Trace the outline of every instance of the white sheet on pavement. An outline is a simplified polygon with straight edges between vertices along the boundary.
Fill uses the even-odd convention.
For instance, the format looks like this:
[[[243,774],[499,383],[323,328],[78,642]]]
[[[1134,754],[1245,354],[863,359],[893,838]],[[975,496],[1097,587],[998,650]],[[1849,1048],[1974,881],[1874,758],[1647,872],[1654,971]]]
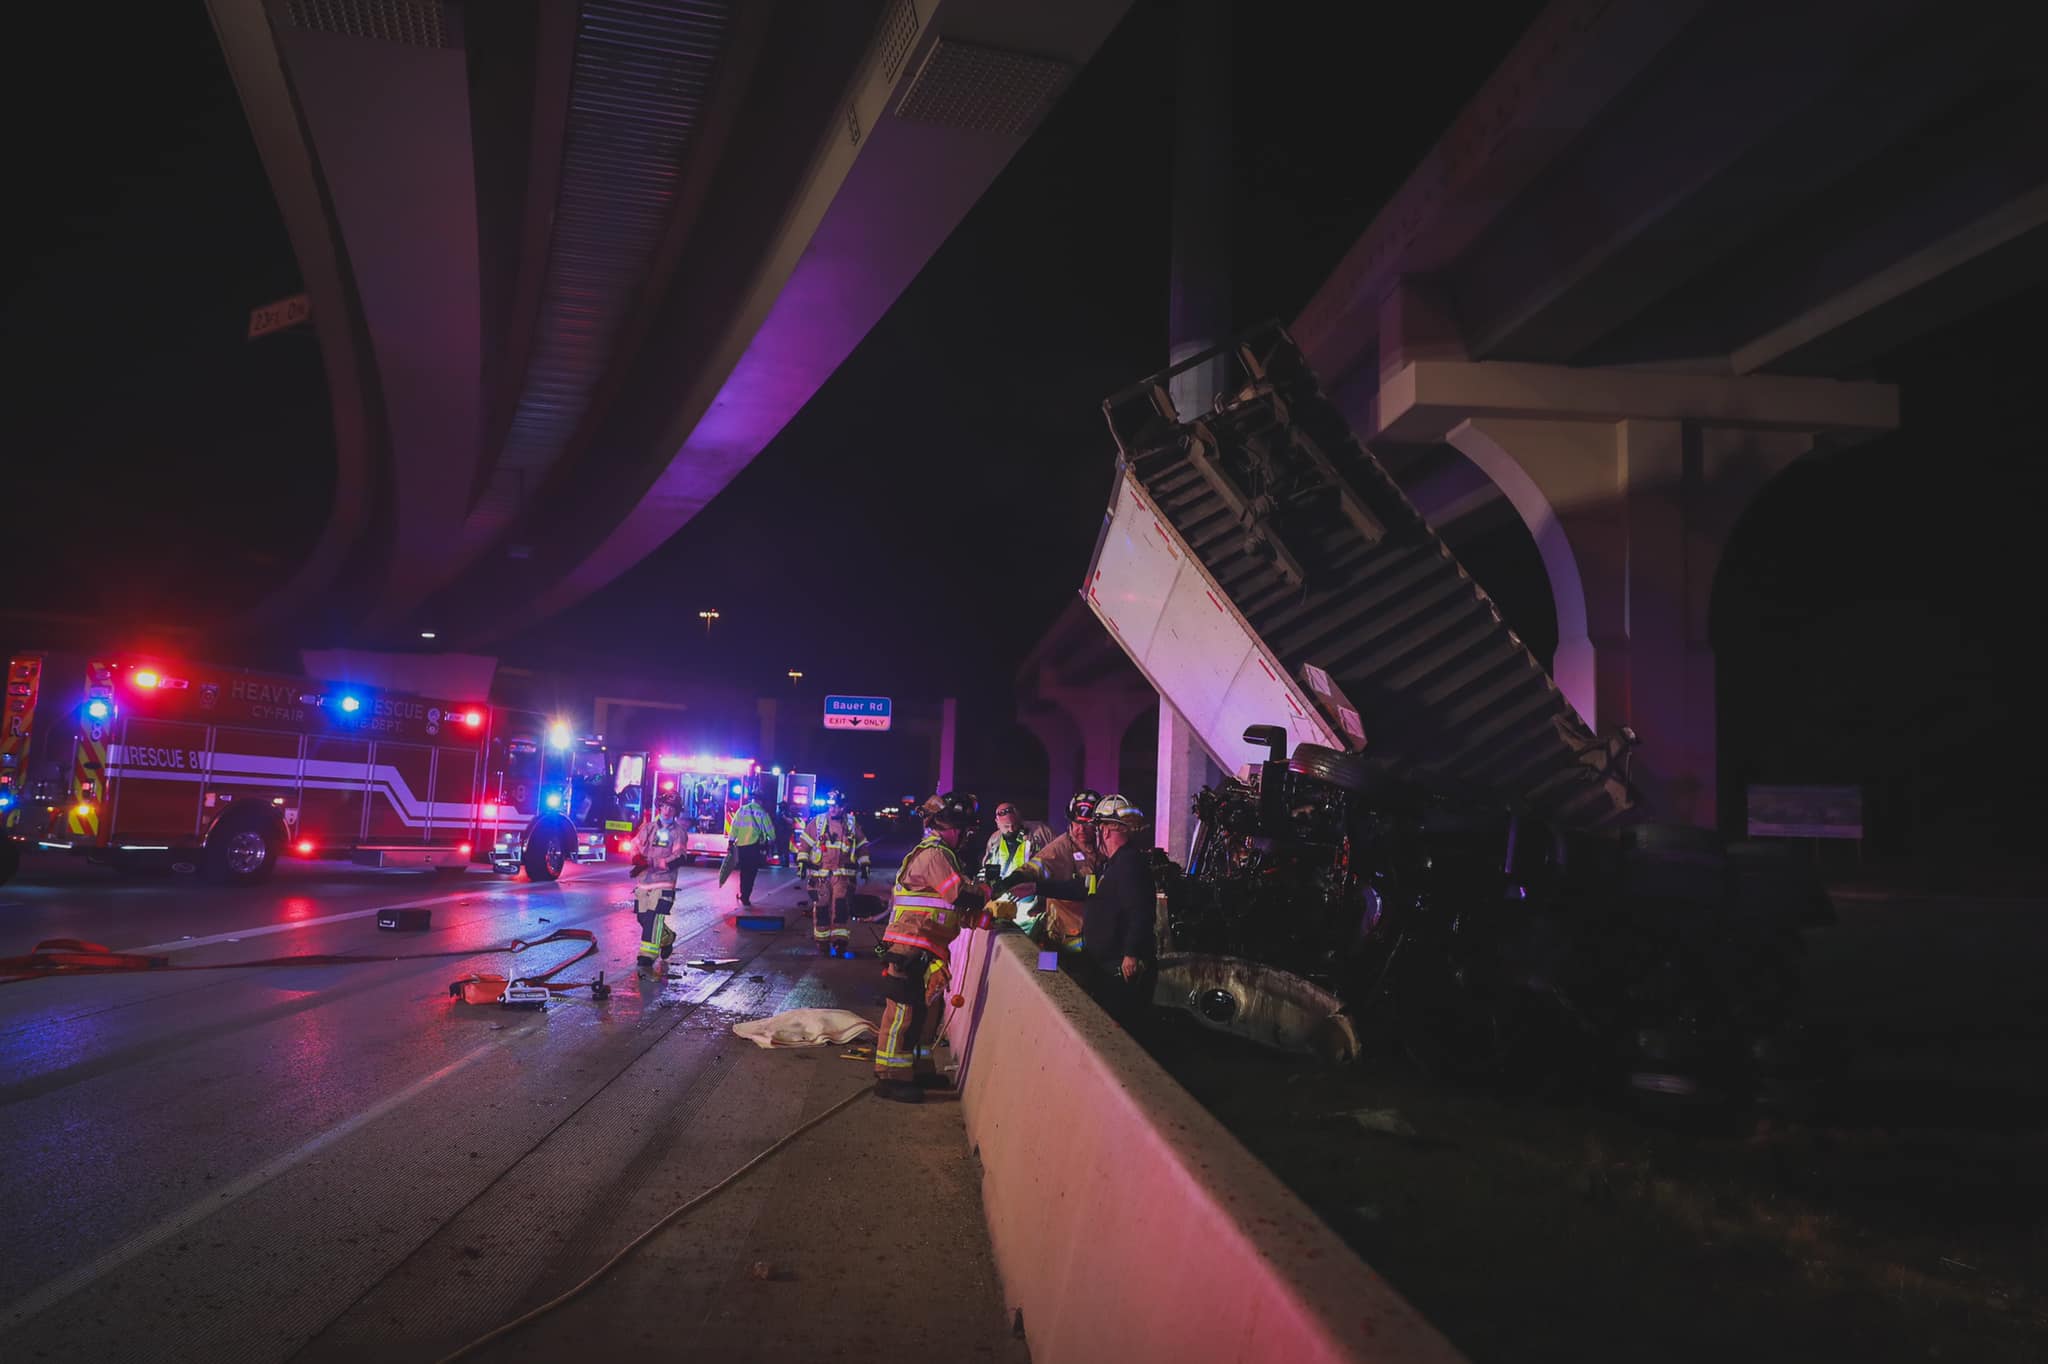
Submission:
[[[876,1031],[874,1024],[847,1010],[820,1008],[800,1008],[734,1025],[734,1033],[764,1048],[815,1046],[846,1043],[864,1034]]]

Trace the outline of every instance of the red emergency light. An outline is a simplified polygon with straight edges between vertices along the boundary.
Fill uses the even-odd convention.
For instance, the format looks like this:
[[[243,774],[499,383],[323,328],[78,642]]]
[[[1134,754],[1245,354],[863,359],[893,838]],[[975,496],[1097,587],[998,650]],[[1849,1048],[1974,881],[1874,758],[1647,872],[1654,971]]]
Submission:
[[[301,855],[311,855],[315,850],[315,843],[309,839],[300,839],[296,845],[296,851]]]
[[[132,676],[132,682],[138,689],[154,689],[159,683],[161,679],[157,672],[145,669],[135,672]]]
[[[470,843],[465,842],[458,845],[458,851],[462,856],[469,857],[472,853],[473,849]]]
[[[476,710],[469,710],[462,715],[462,723],[467,727],[473,729],[479,728],[484,720],[481,712]]]

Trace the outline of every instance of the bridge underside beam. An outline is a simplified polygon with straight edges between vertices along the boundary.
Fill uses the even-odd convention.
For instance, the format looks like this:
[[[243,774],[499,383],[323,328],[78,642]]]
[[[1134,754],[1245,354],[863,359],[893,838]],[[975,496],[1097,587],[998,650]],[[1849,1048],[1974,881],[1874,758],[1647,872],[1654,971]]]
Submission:
[[[1787,214],[1828,200],[1843,182],[1966,113],[2002,72],[2016,72],[2017,35],[1988,26],[1961,26],[1924,4],[1894,3],[1871,7],[1850,24],[1813,6],[1798,10],[1761,45],[1737,5],[1694,27],[1681,56],[1650,72],[1628,100],[1619,104],[1443,278],[1473,357],[1574,361],[1642,310],[1726,256],[1779,228]],[[1734,69],[1744,73],[1739,90],[1729,86]]]

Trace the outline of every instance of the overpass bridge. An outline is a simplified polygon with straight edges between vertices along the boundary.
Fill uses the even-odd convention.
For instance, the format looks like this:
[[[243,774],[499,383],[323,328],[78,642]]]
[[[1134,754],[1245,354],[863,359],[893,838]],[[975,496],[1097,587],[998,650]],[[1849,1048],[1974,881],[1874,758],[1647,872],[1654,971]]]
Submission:
[[[1651,819],[1716,822],[1715,664],[1707,624],[1720,554],[1742,513],[1773,475],[1811,451],[1846,447],[1897,427],[1907,396],[1872,375],[1883,354],[2048,275],[2048,80],[2017,10],[1905,0],[1859,5],[1560,0],[1548,6],[1340,261],[1291,325],[1329,393],[1427,518],[1455,544],[1491,519],[1519,518],[1540,552],[1559,626],[1553,677],[1581,716],[1603,734],[1627,724],[1646,738],[1636,766]],[[1114,722],[1136,719],[1127,672],[1077,654],[1115,652],[1106,636],[1082,646],[1066,618],[1057,668],[1035,655],[1018,681],[1029,723],[1078,755],[1052,767],[1115,772]],[[1160,724],[1159,806],[1168,847],[1204,754],[1169,706]],[[1225,338],[1175,333],[1176,357]],[[1090,678],[1089,701],[1061,677]]]
[[[586,598],[672,535],[758,453],[879,319],[1018,148],[1127,7],[1122,0],[574,0],[207,0],[303,274],[330,390],[339,463],[330,518],[301,565],[240,623],[246,629],[317,613],[371,645],[413,638],[424,627],[455,649],[477,647]]]

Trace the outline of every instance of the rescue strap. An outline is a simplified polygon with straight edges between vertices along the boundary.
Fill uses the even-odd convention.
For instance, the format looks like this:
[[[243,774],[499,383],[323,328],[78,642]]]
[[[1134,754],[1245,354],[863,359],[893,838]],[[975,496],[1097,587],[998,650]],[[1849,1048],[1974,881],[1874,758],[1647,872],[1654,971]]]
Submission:
[[[203,964],[173,964],[169,957],[118,952],[100,944],[73,938],[44,939],[30,954],[0,958],[0,985],[51,977],[165,971],[202,971],[252,968],[349,965],[382,962],[470,957],[500,952],[516,955],[534,947],[562,941],[582,941],[583,951],[545,971],[523,978],[527,983],[558,992],[594,985],[595,981],[555,982],[551,977],[598,951],[595,933],[588,929],[564,928],[536,940],[514,940],[507,946],[396,954],[311,954]]]

